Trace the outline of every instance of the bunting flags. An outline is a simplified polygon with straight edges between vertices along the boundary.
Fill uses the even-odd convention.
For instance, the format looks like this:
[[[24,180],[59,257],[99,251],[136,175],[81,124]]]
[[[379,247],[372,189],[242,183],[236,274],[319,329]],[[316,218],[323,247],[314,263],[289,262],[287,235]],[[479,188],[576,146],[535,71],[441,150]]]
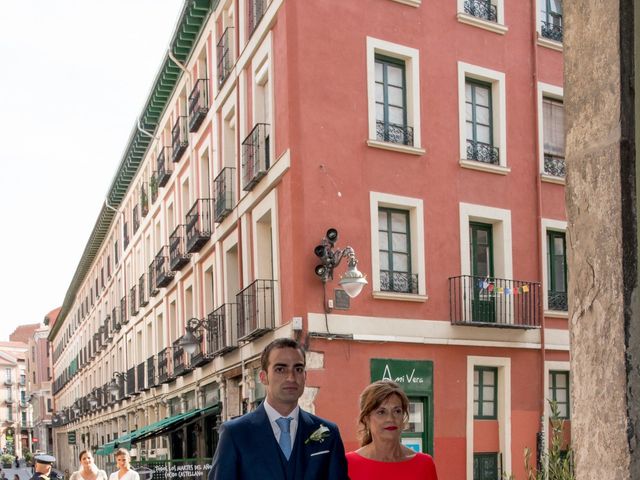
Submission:
[[[495,295],[503,295],[507,296],[511,295],[515,296],[529,293],[530,289],[529,284],[524,284],[520,286],[514,287],[506,287],[496,286],[495,283],[491,282],[488,277],[484,279],[479,279],[476,283],[476,287],[481,290],[485,290],[489,293],[493,293]]]

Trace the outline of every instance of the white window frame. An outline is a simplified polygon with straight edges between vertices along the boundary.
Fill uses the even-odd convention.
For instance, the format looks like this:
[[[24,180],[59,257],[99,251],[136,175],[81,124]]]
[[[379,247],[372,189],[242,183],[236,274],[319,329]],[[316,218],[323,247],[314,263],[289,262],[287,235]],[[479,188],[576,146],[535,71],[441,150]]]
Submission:
[[[416,8],[420,6],[422,2],[422,0],[390,0],[392,1],[406,5],[414,7],[416,7]]]
[[[482,19],[466,13],[464,7],[465,0],[457,0],[457,18],[459,22],[477,27],[499,34],[503,35],[507,33],[508,29],[506,25],[505,17],[504,0],[491,0],[491,3],[497,7],[497,18],[498,22],[493,22]]]
[[[507,162],[507,141],[506,126],[507,122],[506,111],[506,82],[505,73],[458,61],[458,85],[459,119],[460,165],[466,168],[500,174],[506,174],[510,172]],[[466,148],[466,115],[465,90],[467,78],[477,80],[491,84],[492,94],[492,115],[493,145],[499,148],[499,165],[493,165],[467,159]]]
[[[544,370],[544,396],[545,402],[543,420],[543,425],[547,426],[549,424],[551,416],[551,409],[548,401],[549,389],[549,376],[551,371],[565,371],[569,373],[569,412],[571,417],[571,409],[572,405],[571,398],[571,376],[570,361],[545,361]],[[551,435],[546,435],[546,447],[550,446],[551,442]],[[570,418],[566,420],[572,420]]]
[[[420,100],[420,87],[419,72],[420,66],[418,49],[367,36],[366,41],[367,85],[368,119],[368,136],[367,145],[378,148],[417,155],[421,155],[425,153],[421,143]],[[381,141],[377,139],[376,126],[375,81],[375,59],[376,53],[404,61],[405,68],[407,125],[413,128],[413,146]]]
[[[563,51],[563,43],[542,36],[541,29],[541,24],[542,20],[541,15],[542,7],[541,3],[546,0],[536,0],[536,30],[537,44],[544,47],[561,52]],[[564,21],[564,14],[563,16],[563,23]]]
[[[542,181],[564,185],[565,183],[565,178],[546,174],[544,170],[544,117],[543,102],[544,98],[548,98],[563,101],[563,88],[561,87],[541,82],[538,82],[537,87],[538,126],[539,164],[539,170]]]
[[[511,359],[506,357],[467,356],[467,378],[466,382],[467,392],[466,447],[466,480],[473,480],[474,434],[474,367],[498,367],[498,396],[497,400],[498,406],[497,413],[499,445],[499,449],[503,459],[502,472],[511,472],[511,372]]]
[[[370,192],[371,245],[371,260],[372,294],[374,298],[379,299],[403,300],[420,302],[427,300],[426,283],[424,216],[423,200],[419,199],[378,192]],[[411,252],[411,272],[418,274],[418,294],[380,291],[379,234],[378,211],[380,207],[404,210],[409,212]]]
[[[548,287],[549,283],[548,256],[547,231],[554,231],[561,232],[566,234],[567,226],[566,221],[543,218],[541,221],[542,225],[541,232],[542,237],[541,240],[541,255],[543,278],[543,286],[542,290],[544,314],[547,317],[568,318],[568,312],[564,311],[555,311],[549,310],[548,303]]]

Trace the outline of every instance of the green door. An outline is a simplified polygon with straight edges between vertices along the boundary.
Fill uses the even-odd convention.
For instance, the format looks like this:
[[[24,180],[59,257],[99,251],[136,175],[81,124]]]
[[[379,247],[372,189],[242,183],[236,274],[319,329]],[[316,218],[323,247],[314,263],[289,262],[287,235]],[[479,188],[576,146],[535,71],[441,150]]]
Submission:
[[[495,323],[496,319],[495,310],[495,294],[492,289],[493,275],[493,255],[492,224],[470,222],[470,245],[471,271],[473,288],[472,307],[472,321],[476,322],[491,323]]]

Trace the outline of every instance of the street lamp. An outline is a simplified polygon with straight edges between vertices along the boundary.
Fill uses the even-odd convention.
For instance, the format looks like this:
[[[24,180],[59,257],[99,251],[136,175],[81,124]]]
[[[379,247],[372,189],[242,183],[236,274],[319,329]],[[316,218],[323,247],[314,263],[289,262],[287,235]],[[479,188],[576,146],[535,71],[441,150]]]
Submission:
[[[356,257],[354,249],[350,246],[340,249],[334,249],[338,236],[337,229],[331,228],[326,231],[326,236],[322,239],[321,243],[314,248],[315,255],[321,259],[322,263],[316,266],[314,270],[316,275],[319,276],[326,288],[326,283],[333,278],[333,269],[338,266],[343,258],[347,257],[347,270],[341,278],[338,283],[342,287],[349,297],[354,298],[360,294],[364,286],[368,284],[366,278],[357,268],[358,261]]]
[[[81,410],[79,400],[76,400],[71,407],[74,414],[76,415],[80,414]]]
[[[87,399],[91,408],[95,408],[98,404],[98,399],[95,393],[98,388],[96,387],[91,391],[87,397]]]
[[[114,372],[114,375],[112,379],[109,383],[107,387],[107,392],[112,395],[117,395],[120,390],[120,384],[119,386],[120,381],[126,380],[126,373]]]
[[[192,355],[200,344],[203,336],[197,334],[200,329],[204,329],[211,332],[214,324],[207,319],[192,318],[187,321],[185,330],[186,330],[185,334],[178,340],[178,347],[182,347],[185,352],[189,355]]]

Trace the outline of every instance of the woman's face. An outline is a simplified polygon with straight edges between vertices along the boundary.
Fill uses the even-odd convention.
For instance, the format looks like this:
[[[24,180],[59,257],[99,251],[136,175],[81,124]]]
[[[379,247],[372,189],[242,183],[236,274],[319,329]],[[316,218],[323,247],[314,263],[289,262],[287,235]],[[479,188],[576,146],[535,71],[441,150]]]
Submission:
[[[401,433],[404,427],[404,414],[401,401],[397,395],[393,394],[388,397],[376,408],[368,416],[368,425],[374,442],[378,439],[391,439],[395,438],[399,441]]]
[[[125,455],[120,455],[116,457],[116,463],[119,469],[120,468],[128,468],[129,466],[129,458]]]
[[[83,466],[87,468],[90,467],[93,463],[93,458],[91,454],[92,453],[87,452],[82,455],[80,461],[82,465]]]

